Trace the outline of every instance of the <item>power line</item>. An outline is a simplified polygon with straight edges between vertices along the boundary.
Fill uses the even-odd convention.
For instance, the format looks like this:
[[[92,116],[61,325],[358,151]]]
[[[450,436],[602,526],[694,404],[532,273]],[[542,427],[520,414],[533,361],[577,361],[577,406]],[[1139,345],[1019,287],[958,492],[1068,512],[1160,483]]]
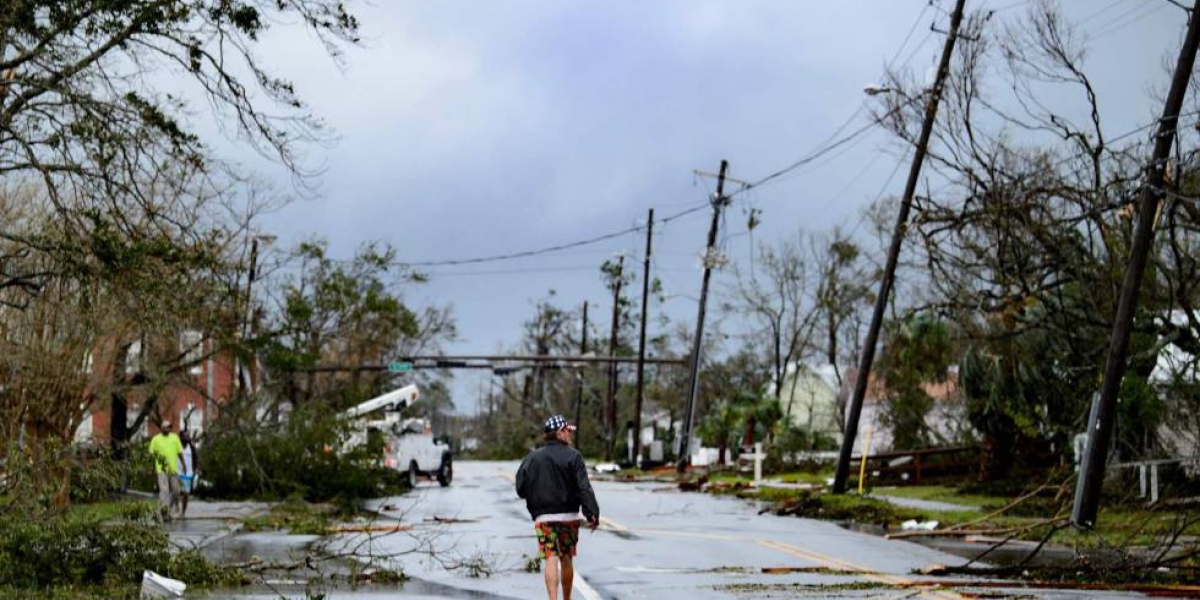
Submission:
[[[840,139],[834,139],[860,116],[866,106],[862,104],[829,136],[820,142],[815,150],[793,163],[758,180],[745,185],[740,190],[730,193],[730,197],[740,194],[778,178],[817,160],[834,150],[854,140],[880,123],[885,118],[916,99],[909,99],[882,116],[872,120],[871,122]],[[927,2],[918,14],[901,44],[885,67],[888,71],[892,70],[897,60],[908,44],[926,12],[935,3]],[[907,65],[932,35],[933,27],[899,66]]]
[[[1154,11],[1164,7],[1166,4],[1157,4],[1149,0],[1142,0],[1142,2],[1123,12],[1096,28],[1098,32],[1094,34],[1094,39],[1106,36],[1141,18]],[[1138,12],[1146,9],[1148,7],[1152,10],[1123,23],[1122,21]]]
[[[888,63],[886,69],[891,70],[894,64],[907,45],[931,4],[927,1],[911,26],[902,43],[893,55],[892,59]]]
[[[1085,24],[1103,15],[1124,2],[1126,0],[1113,0],[1112,2],[1101,9],[1084,18],[1078,22],[1079,26]]]
[[[556,267],[536,267],[471,271],[434,271],[421,273],[432,278],[471,276],[508,275],[532,273],[573,272],[589,270],[599,271],[599,267],[595,264],[585,265],[564,266]]]
[[[536,249],[496,255],[477,257],[454,259],[423,261],[397,261],[394,265],[410,267],[430,267],[488,263],[553,253],[584,246],[591,245],[617,238],[646,229],[644,224],[587,239]],[[679,219],[688,215],[707,209],[710,205],[706,203],[689,208],[664,218],[659,222],[667,222]]]

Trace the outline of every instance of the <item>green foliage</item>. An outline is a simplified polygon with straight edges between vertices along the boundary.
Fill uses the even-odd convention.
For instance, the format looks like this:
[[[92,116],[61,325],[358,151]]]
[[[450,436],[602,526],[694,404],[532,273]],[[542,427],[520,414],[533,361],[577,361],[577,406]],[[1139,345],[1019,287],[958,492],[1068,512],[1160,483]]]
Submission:
[[[740,426],[744,417],[738,406],[728,401],[721,401],[709,411],[697,428],[697,434],[705,445],[718,448],[720,452],[719,462],[723,463],[727,457],[726,450],[732,445],[736,445],[736,438],[740,431]]]
[[[331,409],[317,404],[301,406],[284,423],[266,426],[254,420],[239,418],[236,410],[227,410],[208,432],[204,451],[203,476],[211,484],[204,493],[218,497],[280,499],[296,496],[312,502],[338,501],[348,503],[402,489],[404,478],[397,472],[378,465],[378,450],[367,447],[347,447],[353,425],[337,417]]]
[[[910,449],[930,446],[932,442],[926,417],[932,408],[934,400],[925,390],[925,384],[944,381],[953,356],[953,343],[949,326],[932,315],[920,314],[903,321],[889,323],[887,342],[880,365],[880,371],[885,378],[888,400],[882,421],[892,431],[892,442],[895,449]]]
[[[123,481],[130,489],[143,490],[155,490],[157,485],[153,460],[148,450],[147,443],[138,443],[128,447],[123,460],[115,458],[113,452],[107,447],[81,451],[71,460],[70,469],[71,484],[70,493],[71,501],[77,503],[92,503],[107,499],[120,490]]]
[[[801,452],[837,450],[838,446],[837,442],[833,437],[817,432],[813,432],[789,422],[785,422],[767,449],[767,458],[764,462],[764,468],[769,472],[777,472],[785,469],[805,466],[798,463],[794,457]]]
[[[1119,392],[1119,401],[1116,406],[1118,422],[1115,442],[1119,451],[1126,456],[1141,456],[1152,455],[1159,445],[1157,441],[1159,427],[1168,414],[1166,403],[1154,388],[1144,379],[1136,377],[1124,377]]]
[[[284,279],[272,293],[281,307],[264,330],[272,332],[270,337],[259,341],[264,362],[274,376],[271,384],[277,398],[297,404],[318,400],[339,408],[346,408],[398,385],[396,376],[385,372],[367,372],[320,374],[302,373],[297,370],[324,362],[383,363],[416,347],[435,354],[440,341],[454,338],[455,326],[447,308],[430,307],[418,314],[405,303],[397,285],[417,280],[409,270],[397,267],[395,250],[386,244],[368,244],[359,249],[352,261],[339,261],[327,256],[327,242],[320,240],[302,242],[294,252],[299,275]]]
[[[333,516],[338,512],[336,508],[329,505],[311,504],[298,497],[291,497],[284,502],[272,506],[267,514],[246,519],[243,523],[243,530],[248,531],[276,531],[283,530],[296,535],[325,535],[328,531]]]
[[[212,565],[195,550],[174,551],[165,532],[159,527],[154,503],[130,503],[110,510],[74,510],[63,513],[36,511],[25,518],[0,520],[0,585],[21,589],[40,589],[53,586],[111,585],[116,586],[136,584],[147,569],[200,586],[240,581],[238,573]]]

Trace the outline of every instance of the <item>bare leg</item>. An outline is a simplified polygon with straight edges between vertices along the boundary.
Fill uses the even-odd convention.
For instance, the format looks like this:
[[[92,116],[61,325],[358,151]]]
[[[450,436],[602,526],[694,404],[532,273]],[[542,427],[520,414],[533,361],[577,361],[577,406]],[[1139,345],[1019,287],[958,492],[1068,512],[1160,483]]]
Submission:
[[[550,600],[557,600],[559,581],[559,557],[548,554],[545,559],[544,566],[544,578]]]
[[[571,600],[572,595],[573,577],[573,558],[569,555],[563,555],[560,560],[560,566],[561,582],[563,593],[563,600]]]
[[[170,489],[170,480],[171,475],[166,473],[156,473],[159,492],[159,498],[161,505],[161,510],[165,519],[169,520],[171,515],[170,512],[172,500]]]
[[[190,494],[187,492],[181,492],[180,496],[181,498],[181,506],[180,517],[182,518],[186,512],[188,506],[188,502]]]

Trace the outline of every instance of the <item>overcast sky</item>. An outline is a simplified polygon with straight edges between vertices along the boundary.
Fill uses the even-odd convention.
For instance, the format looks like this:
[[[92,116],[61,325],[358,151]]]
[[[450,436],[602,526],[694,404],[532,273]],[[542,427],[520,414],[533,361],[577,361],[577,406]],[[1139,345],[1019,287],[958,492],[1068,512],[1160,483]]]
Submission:
[[[348,51],[343,72],[301,28],[277,26],[265,37],[261,55],[338,133],[333,147],[309,149],[309,162],[325,166],[317,197],[297,202],[266,221],[283,245],[315,233],[327,238],[334,256],[349,257],[366,240],[390,240],[404,259],[417,262],[499,255],[586,239],[643,223],[651,206],[660,218],[704,203],[715,182],[692,175],[695,168],[714,172],[723,158],[737,179],[755,180],[806,155],[867,101],[861,88],[879,79],[890,60],[920,76],[933,67],[944,39],[929,24],[946,29],[951,0],[847,0],[827,1],[606,0],[377,0],[372,4],[350,3],[362,24],[364,45]],[[597,269],[602,261],[624,251],[639,271],[645,238],[633,234],[565,252],[494,263],[428,268],[432,281],[407,293],[411,303],[452,303],[461,335],[451,353],[489,353],[514,344],[537,299],[556,289],[558,304],[570,308],[590,299],[601,326],[610,307]],[[885,186],[901,158],[894,141],[878,131],[824,163],[738,197],[721,232],[731,260],[745,260],[754,244],[841,224],[853,229],[861,207],[880,193],[900,194],[907,165]],[[1065,13],[1094,39],[1086,67],[1095,80],[1109,132],[1121,132],[1151,120],[1160,106],[1154,95],[1166,86],[1165,58],[1177,50],[1186,15],[1165,0],[1064,0]],[[655,229],[655,269],[670,295],[664,309],[675,319],[694,320],[701,275],[698,261],[710,215],[701,211]],[[481,374],[464,374],[455,385],[459,409],[470,413]],[[998,7],[997,19],[1013,19],[1026,9],[1023,2],[968,0],[968,7]],[[290,185],[280,166],[253,167],[285,188]],[[745,213],[752,206],[762,210],[763,224],[748,236]],[[729,284],[733,273],[725,269],[714,276],[716,287]]]

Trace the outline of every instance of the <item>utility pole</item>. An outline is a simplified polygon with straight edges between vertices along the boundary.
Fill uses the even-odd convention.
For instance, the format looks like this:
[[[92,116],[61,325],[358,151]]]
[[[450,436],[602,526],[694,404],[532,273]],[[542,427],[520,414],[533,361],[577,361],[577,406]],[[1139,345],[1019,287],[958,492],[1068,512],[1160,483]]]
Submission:
[[[898,257],[907,226],[907,222],[940,101],[945,80],[948,76],[953,50],[963,16],[965,0],[957,0],[952,14],[949,32],[943,48],[936,79],[926,98],[924,118],[891,240],[872,318],[862,349],[862,353],[847,417],[846,426],[832,489],[833,493],[840,494],[845,492],[850,469],[850,463],[864,399],[868,384],[879,334],[893,283]]]
[[[722,160],[718,176],[717,190],[711,201],[713,208],[713,215],[707,239],[701,294],[699,302],[696,330],[694,334],[688,392],[684,418],[681,427],[679,455],[677,459],[677,471],[681,473],[685,471],[690,461],[689,445],[690,446],[697,401],[701,360],[701,350],[708,292],[712,270],[716,257],[716,241],[721,212],[730,200],[724,196],[723,190],[728,166],[727,160]]]
[[[1100,393],[1091,408],[1087,434],[1087,444],[1081,466],[1072,513],[1072,522],[1078,527],[1091,529],[1096,522],[1108,451],[1115,424],[1115,411],[1120,387],[1127,365],[1128,348],[1138,294],[1153,240],[1156,217],[1163,193],[1167,164],[1177,128],[1179,115],[1190,81],[1200,40],[1200,18],[1191,10],[1186,36],[1178,57],[1171,84],[1159,123],[1145,183],[1141,189],[1134,234],[1114,322],[1105,372]]]
[[[242,324],[241,339],[244,344],[250,334],[250,329],[253,318],[253,286],[256,276],[259,238],[255,235],[251,240],[247,286],[246,293],[246,314]],[[240,359],[236,359],[236,365],[238,389],[244,393],[252,386],[247,369]]]
[[[584,380],[582,367],[577,372],[577,385],[575,407],[575,415],[574,424],[576,427],[576,440],[581,439],[581,426]],[[587,351],[588,321],[588,308],[589,304],[586,300],[583,305],[582,320],[582,331],[580,353],[581,356],[586,355]]]
[[[616,420],[617,366],[614,362],[609,364],[607,398],[606,405],[605,460],[611,460],[616,438]],[[619,325],[620,294],[623,282],[623,269],[624,257],[620,255],[614,285],[613,307],[609,348],[609,356],[615,355]]]
[[[644,267],[640,322],[640,334],[636,380],[636,395],[634,421],[633,460],[636,468],[641,455],[641,416],[644,399],[644,379],[645,357],[647,310],[648,305],[652,243],[652,234],[654,218],[654,211],[651,207],[648,214]]]

